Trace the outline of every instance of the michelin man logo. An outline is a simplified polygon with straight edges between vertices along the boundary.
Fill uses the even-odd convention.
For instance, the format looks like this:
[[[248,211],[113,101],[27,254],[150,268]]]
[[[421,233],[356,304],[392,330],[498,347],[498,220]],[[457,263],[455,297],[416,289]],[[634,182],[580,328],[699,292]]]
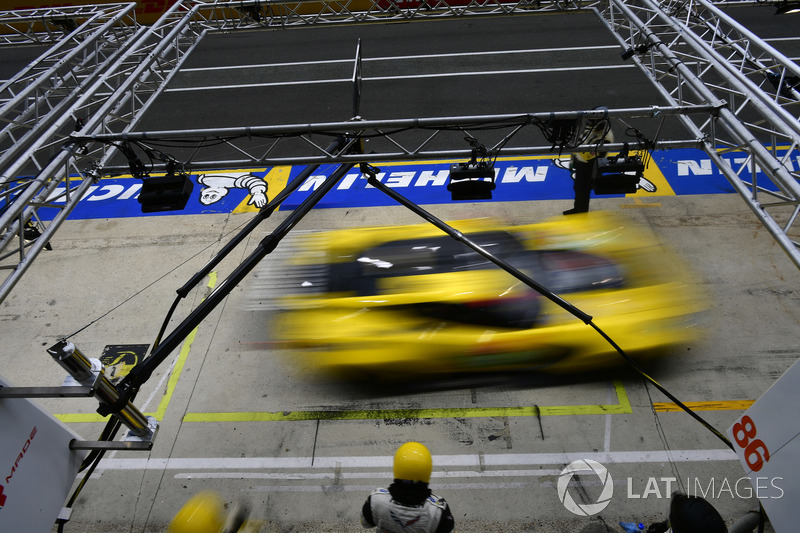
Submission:
[[[592,516],[602,511],[609,503],[613,495],[613,481],[611,475],[603,465],[595,461],[588,459],[581,459],[573,462],[566,467],[561,473],[557,482],[557,490],[559,498],[566,509],[575,514],[581,516]],[[596,503],[586,504],[576,503],[568,491],[568,487],[573,476],[579,473],[593,473],[598,476],[603,485],[602,491]]]

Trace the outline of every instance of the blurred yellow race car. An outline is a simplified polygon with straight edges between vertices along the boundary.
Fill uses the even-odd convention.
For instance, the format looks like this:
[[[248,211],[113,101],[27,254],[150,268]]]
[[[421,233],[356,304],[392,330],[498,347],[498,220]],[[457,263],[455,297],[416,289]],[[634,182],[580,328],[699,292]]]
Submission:
[[[391,380],[452,375],[456,373],[521,370],[567,372],[621,362],[621,358],[597,332],[478,253],[429,224],[406,226],[363,228],[304,234],[284,250],[285,261],[265,275],[273,280],[270,297],[279,313],[271,320],[275,337],[305,351],[297,356],[303,367],[348,378]],[[669,347],[690,342],[700,334],[696,319],[704,299],[676,255],[614,216],[603,213],[588,213],[530,225],[510,226],[488,219],[457,221],[450,224],[498,258],[510,264],[594,318],[594,322],[631,355],[654,356]]]

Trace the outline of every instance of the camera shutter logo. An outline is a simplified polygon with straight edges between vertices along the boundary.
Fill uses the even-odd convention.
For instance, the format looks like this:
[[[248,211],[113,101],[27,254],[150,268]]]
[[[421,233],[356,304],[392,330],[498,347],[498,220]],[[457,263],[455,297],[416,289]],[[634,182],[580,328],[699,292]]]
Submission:
[[[608,505],[613,495],[613,483],[611,475],[603,465],[595,461],[588,459],[575,460],[565,468],[561,473],[557,482],[557,490],[559,498],[566,509],[575,514],[581,516],[591,516],[600,512]],[[597,502],[584,504],[576,503],[568,491],[569,484],[575,474],[582,473],[593,473],[597,475],[600,480],[603,484],[602,490]]]

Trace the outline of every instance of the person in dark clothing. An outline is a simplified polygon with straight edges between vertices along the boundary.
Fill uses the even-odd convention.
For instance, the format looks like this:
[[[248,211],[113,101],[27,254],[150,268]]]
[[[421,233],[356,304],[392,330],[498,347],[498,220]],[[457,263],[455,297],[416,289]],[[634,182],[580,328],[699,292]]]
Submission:
[[[394,481],[387,489],[379,488],[372,492],[363,505],[361,513],[361,525],[366,528],[376,527],[380,533],[450,533],[454,531],[454,520],[448,505],[444,499],[433,494],[428,486],[432,469],[432,461],[430,453],[425,446],[417,442],[408,442],[399,447],[395,454],[393,468]]]
[[[594,161],[597,157],[604,157],[606,152],[597,152],[601,144],[613,142],[614,138],[609,119],[600,119],[587,124],[581,144],[593,145],[593,151],[572,154],[570,165],[574,180],[573,188],[575,193],[574,204],[572,208],[563,212],[564,215],[568,215],[588,212],[592,187],[592,176]]]

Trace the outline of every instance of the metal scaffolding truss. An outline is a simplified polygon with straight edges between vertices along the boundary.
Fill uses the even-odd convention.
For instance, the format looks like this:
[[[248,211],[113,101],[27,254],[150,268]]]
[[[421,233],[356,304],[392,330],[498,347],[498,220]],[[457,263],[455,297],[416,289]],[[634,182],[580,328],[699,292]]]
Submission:
[[[793,261],[800,267],[796,222],[800,206],[800,172],[792,158],[800,144],[800,96],[797,86],[800,82],[800,67],[706,0],[656,2],[652,0],[611,0],[599,13],[619,41],[625,53],[651,80],[670,105],[712,104],[719,109],[712,117],[681,116],[681,120],[691,135],[702,141],[702,147]]]
[[[74,104],[94,82],[116,63],[135,34],[134,4],[116,4],[95,10],[71,32],[25,68],[0,86],[0,167],[5,175],[16,175],[20,168],[8,168],[28,149],[28,162],[39,171],[51,155],[50,146],[63,142],[71,131],[55,131],[53,136],[47,136],[48,129],[70,112]]]
[[[80,35],[84,34],[93,27],[97,27],[101,20],[106,19],[119,11],[124,4],[95,5],[52,7],[5,11],[0,11],[0,45],[27,43],[54,44],[59,48],[70,41],[78,42]]]
[[[799,268],[800,254],[791,234],[800,203],[798,175],[787,156],[798,147],[798,67],[705,0],[684,2],[637,0],[538,2],[486,0],[406,2],[399,0],[339,0],[331,2],[287,2],[180,0],[154,25],[145,28],[129,21],[129,5],[78,7],[27,12],[26,30],[16,30],[16,38],[43,42],[56,32],[37,18],[46,12],[50,20],[81,20],[34,66],[7,84],[10,90],[1,96],[9,114],[2,114],[6,155],[0,168],[0,269],[9,274],[0,287],[1,302],[81,198],[102,174],[121,170],[116,156],[123,141],[149,148],[134,130],[139,119],[207,31],[349,22],[592,9],[600,16],[630,58],[649,76],[666,100],[666,106],[634,110],[612,110],[611,115],[652,117],[675,113],[688,132],[688,139],[659,147],[698,146],[704,148]],[[408,122],[354,120],[348,123],[277,126],[245,129],[148,132],[148,141],[179,137],[196,141],[195,150],[178,160],[195,168],[349,161],[407,160],[430,157],[466,157],[470,149],[447,147],[456,138],[463,143],[463,132],[491,128],[500,134],[488,147],[506,154],[553,153],[555,144],[528,146],[511,139],[531,125],[546,131],[545,115],[530,114],[513,116],[421,118]],[[370,155],[336,156],[325,151],[318,139],[342,134],[370,141]],[[220,142],[233,156],[204,159],[209,141]],[[58,215],[44,227],[36,213],[41,206],[57,207]],[[24,230],[32,219],[43,231],[40,238],[26,243]],[[8,139],[23,140],[26,128],[38,132],[12,151]],[[54,204],[49,196],[60,186],[66,188],[66,197]],[[76,75],[60,69],[60,61],[74,61]],[[12,87],[26,76],[35,89]],[[29,161],[35,161],[31,178],[21,177]],[[744,154],[744,163],[724,157],[733,152]],[[567,114],[580,120],[591,113],[578,110]],[[85,38],[74,39],[74,31],[85,31]],[[11,17],[0,13],[0,22]],[[559,148],[571,151],[576,144]]]
[[[290,27],[325,24],[398,21],[463,16],[506,15],[537,12],[556,12],[570,10],[587,9],[600,3],[600,0],[464,0],[460,2],[449,0],[339,0],[320,2],[315,0],[273,1],[268,2],[254,1],[193,0],[193,4],[199,6],[200,24],[212,30],[230,30],[257,27]]]
[[[92,134],[131,131],[206,31],[191,24],[195,11],[187,12],[174,6],[152,26],[139,26],[106,60],[97,54],[94,45],[91,50],[96,60],[90,74],[74,87],[67,106],[54,105],[39,121],[46,125],[39,129],[29,145],[15,151],[0,170],[0,269],[9,274],[0,288],[1,302],[75,206],[99,177],[97,169],[84,166],[88,157],[100,168],[113,152],[103,147],[78,154],[74,143],[66,137],[73,131]],[[41,230],[41,236],[34,241],[25,238],[31,222],[42,227],[37,211],[42,207],[58,208],[58,215]],[[66,187],[65,197],[56,202],[50,197],[59,186]],[[33,160],[36,174],[29,177],[24,175]],[[18,119],[12,115],[4,119],[15,125]],[[23,105],[20,116],[30,112]],[[70,176],[83,176],[76,183]],[[105,35],[119,33],[110,29]]]
[[[565,154],[590,150],[591,146],[582,144],[580,124],[588,120],[609,119],[653,119],[671,116],[696,115],[707,118],[718,110],[709,104],[688,106],[631,108],[600,110],[583,110],[501,115],[431,117],[415,119],[373,120],[357,119],[339,122],[211,129],[132,132],[124,134],[73,135],[73,140],[80,144],[127,145],[135,154],[167,152],[190,170],[206,170],[263,167],[294,164],[314,165],[368,162],[471,158],[474,147],[465,140],[465,135],[481,144],[490,158],[502,154],[508,156],[552,154],[558,152]],[[357,139],[367,146],[363,153],[331,153],[325,146],[332,140],[341,137]],[[662,149],[698,147],[700,143],[695,139],[663,142]],[[206,146],[220,149],[233,157],[200,159]],[[558,137],[553,127],[564,122],[576,124],[570,136]],[[103,166],[106,173],[125,173],[129,171],[127,163]],[[519,139],[530,142],[529,130],[535,130],[540,144],[520,143]],[[624,142],[605,144],[610,151],[624,149]],[[163,170],[166,164],[155,161],[152,168]],[[634,142],[633,149],[645,149]]]

